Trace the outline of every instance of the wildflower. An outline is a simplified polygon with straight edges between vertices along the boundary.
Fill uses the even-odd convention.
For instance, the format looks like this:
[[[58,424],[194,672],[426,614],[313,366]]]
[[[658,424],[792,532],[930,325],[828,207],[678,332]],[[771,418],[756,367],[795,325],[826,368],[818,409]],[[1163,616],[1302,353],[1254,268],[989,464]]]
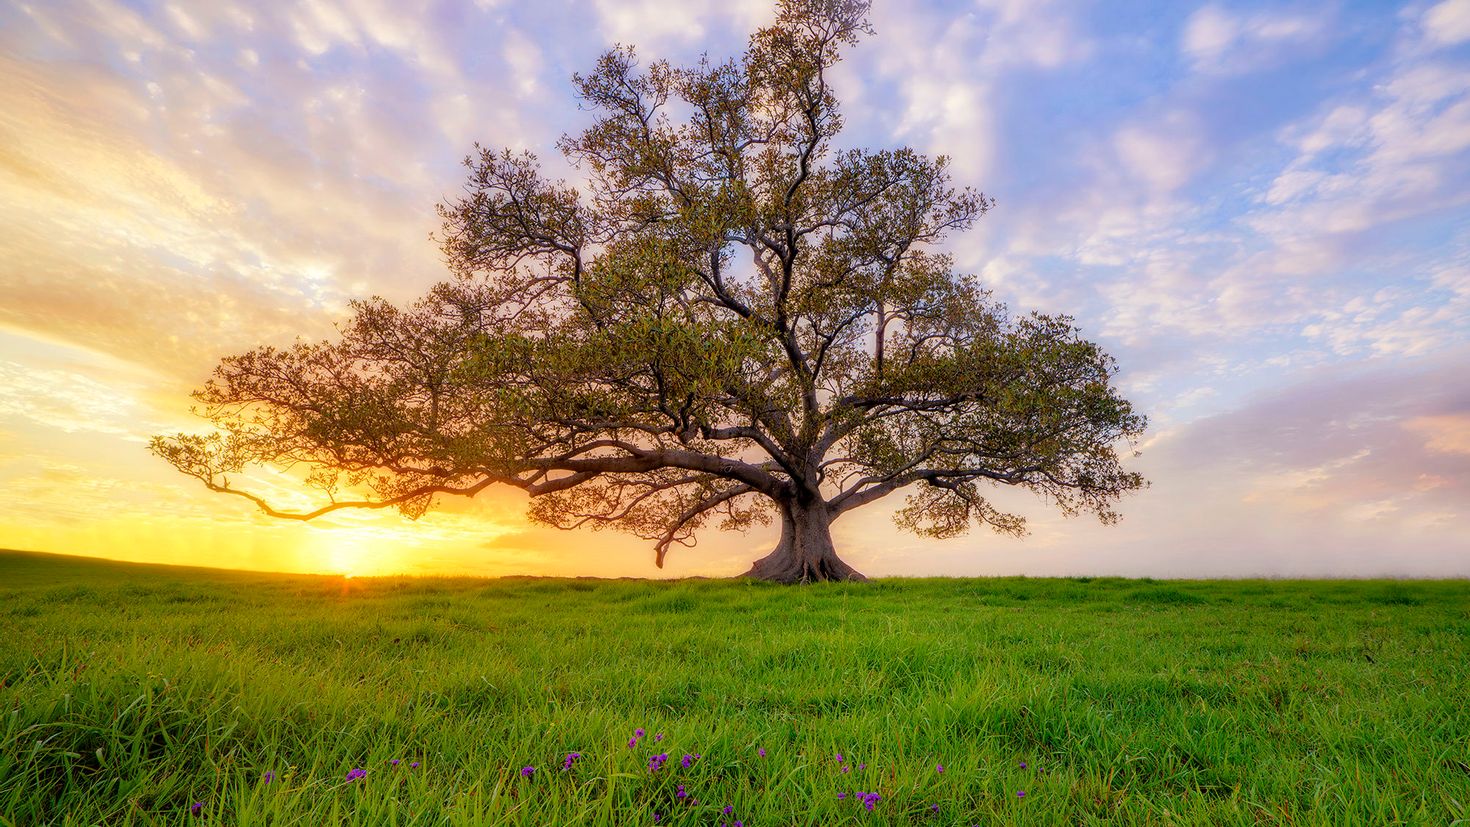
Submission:
[[[866,766],[866,764],[864,763],[860,763],[858,767],[859,770],[865,770]]]
[[[349,770],[346,774],[346,780],[350,782],[360,779],[366,776],[367,772],[365,769],[359,767]]]
[[[850,769],[847,765],[843,765],[841,768],[841,772],[843,773],[847,773],[851,770]]]
[[[1023,798],[1026,794],[1024,790],[1019,790],[1017,793],[1018,798]]]
[[[762,747],[763,748],[758,748],[757,752],[759,757],[766,757],[766,750]]]
[[[583,756],[578,752],[571,752],[566,755],[563,765],[563,771],[570,770],[575,762]]]
[[[401,763],[400,759],[395,758],[389,760],[388,763],[393,766],[397,766]]]
[[[733,812],[733,807],[730,805],[726,805],[722,810],[722,814],[728,815]]]
[[[685,769],[689,769],[699,757],[698,755],[685,754],[681,760],[681,766]]]
[[[937,803],[935,803],[930,806],[930,811],[936,814],[940,811],[940,805]]]
[[[193,802],[189,808],[192,815],[197,815],[201,814],[204,806],[203,802]]]
[[[275,773],[272,771],[264,771],[262,778],[263,783],[268,784],[272,783],[275,779]]]
[[[648,768],[652,771],[656,771],[660,770],[668,758],[668,753],[661,753],[650,757],[648,764]]]
[[[520,769],[520,775],[523,777],[529,778],[533,776],[535,772],[535,768],[532,766],[526,766]]]
[[[843,755],[840,753],[835,754],[835,760],[840,763],[844,761]]]
[[[636,728],[634,734],[635,737],[640,739],[644,736],[645,732],[643,728]]]
[[[679,785],[677,790],[676,795],[679,799],[684,799],[688,797],[688,794],[685,789],[685,785]]]
[[[1021,769],[1027,769],[1027,764],[1025,761],[1021,761],[1019,765]]]
[[[936,772],[939,774],[943,774],[944,768],[942,764],[936,764]]]
[[[662,740],[664,736],[663,733],[657,733],[654,738],[655,742],[658,742]]]
[[[410,768],[414,769],[418,768],[420,766],[420,762],[416,761],[415,761],[410,764]]]
[[[836,796],[839,800],[845,799],[847,794],[844,792],[838,792]]]
[[[628,742],[628,747],[633,748],[637,746],[638,740],[637,738],[631,738]]]
[[[660,813],[654,812],[653,816],[653,820],[654,824],[660,823],[662,817]]]

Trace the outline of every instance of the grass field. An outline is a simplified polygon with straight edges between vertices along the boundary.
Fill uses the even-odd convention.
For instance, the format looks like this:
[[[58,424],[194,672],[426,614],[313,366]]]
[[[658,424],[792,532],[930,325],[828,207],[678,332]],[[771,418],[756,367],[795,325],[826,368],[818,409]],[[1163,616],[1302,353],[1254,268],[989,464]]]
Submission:
[[[1470,817],[1470,587],[1466,582],[1011,579],[896,580],[794,588],[735,581],[665,583],[590,580],[358,579],[250,574],[0,552],[0,702],[0,824],[334,824],[697,825],[1447,824]]]

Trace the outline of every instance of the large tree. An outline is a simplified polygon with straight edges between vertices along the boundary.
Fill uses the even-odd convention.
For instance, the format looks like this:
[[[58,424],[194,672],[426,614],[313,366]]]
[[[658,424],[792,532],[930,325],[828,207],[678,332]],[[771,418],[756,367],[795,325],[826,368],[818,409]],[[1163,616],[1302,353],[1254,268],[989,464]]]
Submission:
[[[930,537],[953,537],[977,522],[1021,534],[1023,518],[1000,511],[984,497],[992,484],[1028,488],[1069,514],[1087,510],[1112,523],[1117,499],[1145,483],[1120,465],[1118,450],[1140,436],[1145,422],[1113,388],[1114,362],[1063,316],[1012,316],[936,247],[994,206],[987,196],[952,185],[946,157],[929,158],[908,148],[872,151],[834,147],[842,122],[830,75],[843,50],[869,31],[862,0],[781,0],[774,24],[755,33],[740,59],[678,68],[661,60],[640,68],[632,48],[614,48],[574,82],[593,118],[586,131],[562,138],[558,148],[585,178],[581,188],[545,178],[535,155],[475,147],[464,196],[441,205],[443,249],[452,277],[406,308],[378,298],[357,302],[335,341],[258,349],[224,360],[197,396],[214,432],[155,438],[152,451],[212,489],[250,499],[271,516],[307,520],[339,509],[395,507],[416,518],[443,495],[473,495],[497,483],[528,492],[532,519],[556,526],[607,525],[653,540],[657,563],[712,521],[732,530],[779,518],[781,539],[748,575],[783,582],[863,578],[835,554],[829,526],[842,514],[911,488],[898,525]],[[327,501],[314,511],[287,513],[231,482],[231,475],[259,464],[301,468]]]

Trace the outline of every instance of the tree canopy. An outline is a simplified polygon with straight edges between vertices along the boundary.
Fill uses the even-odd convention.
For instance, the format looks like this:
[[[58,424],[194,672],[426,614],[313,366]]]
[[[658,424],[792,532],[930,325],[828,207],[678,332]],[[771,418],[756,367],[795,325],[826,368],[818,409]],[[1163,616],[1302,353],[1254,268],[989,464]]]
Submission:
[[[1010,315],[972,276],[959,273],[941,245],[994,207],[992,198],[952,183],[948,160],[907,149],[844,149],[833,145],[844,124],[829,74],[845,50],[870,31],[861,0],[780,0],[774,24],[755,32],[741,58],[679,67],[660,60],[641,65],[632,47],[610,49],[575,85],[593,122],[557,146],[582,175],[577,185],[545,178],[536,155],[475,146],[463,195],[440,205],[442,249],[451,277],[406,307],[377,298],[357,302],[334,340],[257,349],[224,359],[196,396],[215,431],[154,438],[151,450],[212,490],[248,498],[272,516],[307,520],[339,509],[394,507],[415,518],[444,495],[473,495],[495,484],[527,491],[530,518],[555,526],[607,525],[652,540],[657,564],[711,523],[733,530],[779,518],[782,538],[749,574],[782,582],[861,578],[833,549],[829,524],[844,513],[907,489],[897,523],[924,536],[953,538],[977,523],[1019,535],[1025,520],[995,507],[985,495],[995,485],[1030,488],[1068,515],[1086,511],[1113,523],[1119,498],[1145,484],[1120,462],[1119,450],[1141,436],[1146,422],[1114,388],[1115,362],[1063,315]],[[311,512],[283,512],[230,478],[258,464],[302,468],[325,503]]]

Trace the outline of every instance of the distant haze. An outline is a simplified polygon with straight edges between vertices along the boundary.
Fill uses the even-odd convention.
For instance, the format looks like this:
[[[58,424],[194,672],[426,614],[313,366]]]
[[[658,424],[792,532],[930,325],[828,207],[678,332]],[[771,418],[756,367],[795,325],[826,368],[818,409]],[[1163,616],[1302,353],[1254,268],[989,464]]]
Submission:
[[[953,156],[955,177],[999,199],[997,208],[950,249],[1015,311],[1069,312],[1120,361],[1120,387],[1152,421],[1136,464],[1153,488],[1123,502],[1121,526],[1062,519],[1025,493],[999,498],[1031,519],[1032,535],[1018,541],[979,530],[958,540],[930,541],[897,532],[883,506],[849,514],[833,526],[842,555],[868,575],[1093,574],[1173,576],[1470,576],[1470,3],[1236,4],[876,0],[874,29],[836,77],[851,146],[900,146]],[[535,150],[557,174],[573,176],[552,148],[558,135],[586,124],[568,80],[614,42],[636,43],[644,59],[734,55],[771,9],[751,0],[436,3],[338,0],[282,5],[58,0],[0,7],[0,350],[0,546],[98,555],[130,560],[293,571],[670,576],[738,574],[774,536],[706,534],[697,549],[675,549],[660,573],[645,542],[610,532],[562,533],[526,524],[522,496],[500,491],[409,523],[394,513],[345,513],[319,525],[276,524],[242,501],[211,495],[144,451],[149,434],[193,427],[188,396],[220,357],[262,344],[328,336],[352,297],[412,298],[444,275],[433,243],[434,203],[460,190],[460,160],[475,142]],[[288,506],[297,495],[291,477],[265,473],[256,482]]]

